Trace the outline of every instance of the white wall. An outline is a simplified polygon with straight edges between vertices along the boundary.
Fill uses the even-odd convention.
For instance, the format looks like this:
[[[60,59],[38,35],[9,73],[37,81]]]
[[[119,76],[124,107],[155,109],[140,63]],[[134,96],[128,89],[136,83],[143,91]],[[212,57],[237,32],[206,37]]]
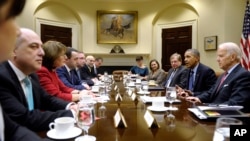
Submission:
[[[216,51],[204,51],[204,37],[208,36],[217,35],[218,37],[218,44],[227,41],[232,41],[239,44],[245,6],[245,0],[154,0],[142,2],[126,2],[118,3],[114,2],[81,0],[27,0],[26,6],[21,16],[17,19],[20,26],[35,29],[35,18],[41,18],[59,22],[72,23],[79,26],[78,46],[77,48],[87,53],[107,54],[114,45],[115,44],[97,44],[96,39],[97,39],[96,32],[96,10],[123,10],[138,11],[138,44],[119,44],[127,54],[149,54],[151,58],[162,58],[158,55],[160,51],[156,46],[157,42],[156,36],[157,38],[156,26],[160,24],[172,24],[190,20],[197,20],[197,41],[196,45],[201,54],[201,62],[210,66],[217,71],[220,70],[215,60],[216,56]]]

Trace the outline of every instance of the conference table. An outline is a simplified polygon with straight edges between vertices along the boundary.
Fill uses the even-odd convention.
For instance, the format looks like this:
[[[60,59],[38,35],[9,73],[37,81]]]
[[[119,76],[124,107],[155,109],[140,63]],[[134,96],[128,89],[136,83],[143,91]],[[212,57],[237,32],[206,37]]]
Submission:
[[[106,118],[97,119],[93,126],[89,130],[89,135],[95,136],[97,141],[167,141],[212,141],[215,127],[215,121],[203,121],[194,116],[192,113],[187,110],[188,107],[192,107],[192,104],[184,101],[172,105],[179,108],[175,111],[151,112],[159,126],[160,127],[149,127],[146,123],[144,116],[147,110],[147,107],[152,105],[150,104],[144,104],[139,97],[144,95],[136,95],[136,98],[132,99],[127,93],[122,82],[118,82],[113,85],[117,85],[119,89],[118,89],[122,99],[116,99],[117,91],[113,89],[110,93],[110,100],[104,104],[107,109],[106,114]],[[119,108],[124,117],[127,127],[115,127],[114,122],[114,116]],[[164,95],[164,91],[162,89],[158,89],[154,92],[151,88],[151,96],[159,96]],[[175,117],[174,124],[175,125],[169,124],[168,114],[172,113]],[[101,103],[95,103],[95,109],[96,115],[98,118],[98,109],[101,105]],[[46,132],[42,132],[44,133],[39,133],[41,137],[46,137]],[[169,104],[165,102],[165,106],[169,106]],[[76,138],[68,139],[69,140],[73,140]]]

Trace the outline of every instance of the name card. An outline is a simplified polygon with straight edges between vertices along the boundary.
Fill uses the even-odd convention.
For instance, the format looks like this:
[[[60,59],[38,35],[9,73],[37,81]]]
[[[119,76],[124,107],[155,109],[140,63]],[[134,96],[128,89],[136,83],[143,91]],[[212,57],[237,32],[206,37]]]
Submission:
[[[136,98],[136,94],[134,93],[132,93],[131,98],[134,102]]]
[[[145,115],[144,113],[144,118],[149,129],[150,128],[160,128],[160,127],[153,115],[150,111],[146,110]]]
[[[128,89],[128,95],[131,96],[133,92],[131,89]]]
[[[122,101],[123,100],[120,94],[121,93],[117,93],[115,97],[115,101],[119,101],[117,100]]]
[[[121,109],[118,109],[115,114],[113,118],[114,118],[114,125],[117,129],[119,127],[123,127],[127,128],[127,125],[124,117],[120,110]]]
[[[115,85],[114,90],[116,91],[118,87],[119,86]]]

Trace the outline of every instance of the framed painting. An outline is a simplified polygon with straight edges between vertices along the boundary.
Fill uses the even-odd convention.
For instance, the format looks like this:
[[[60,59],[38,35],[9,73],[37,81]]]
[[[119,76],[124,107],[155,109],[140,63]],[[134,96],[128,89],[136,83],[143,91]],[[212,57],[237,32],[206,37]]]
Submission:
[[[115,44],[119,43],[126,44],[133,44],[137,43],[137,28],[138,16],[138,12],[136,11],[97,11],[97,43],[111,43]]]
[[[217,36],[208,36],[210,37],[205,37],[204,40],[204,48],[206,51],[211,50],[216,50],[217,48]]]

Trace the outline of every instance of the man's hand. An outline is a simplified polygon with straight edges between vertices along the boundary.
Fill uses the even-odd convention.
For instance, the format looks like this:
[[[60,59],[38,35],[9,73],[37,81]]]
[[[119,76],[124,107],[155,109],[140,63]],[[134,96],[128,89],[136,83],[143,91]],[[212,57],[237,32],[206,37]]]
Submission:
[[[200,99],[196,97],[194,97],[188,96],[190,97],[186,97],[186,101],[197,104],[202,102],[200,100]]]

